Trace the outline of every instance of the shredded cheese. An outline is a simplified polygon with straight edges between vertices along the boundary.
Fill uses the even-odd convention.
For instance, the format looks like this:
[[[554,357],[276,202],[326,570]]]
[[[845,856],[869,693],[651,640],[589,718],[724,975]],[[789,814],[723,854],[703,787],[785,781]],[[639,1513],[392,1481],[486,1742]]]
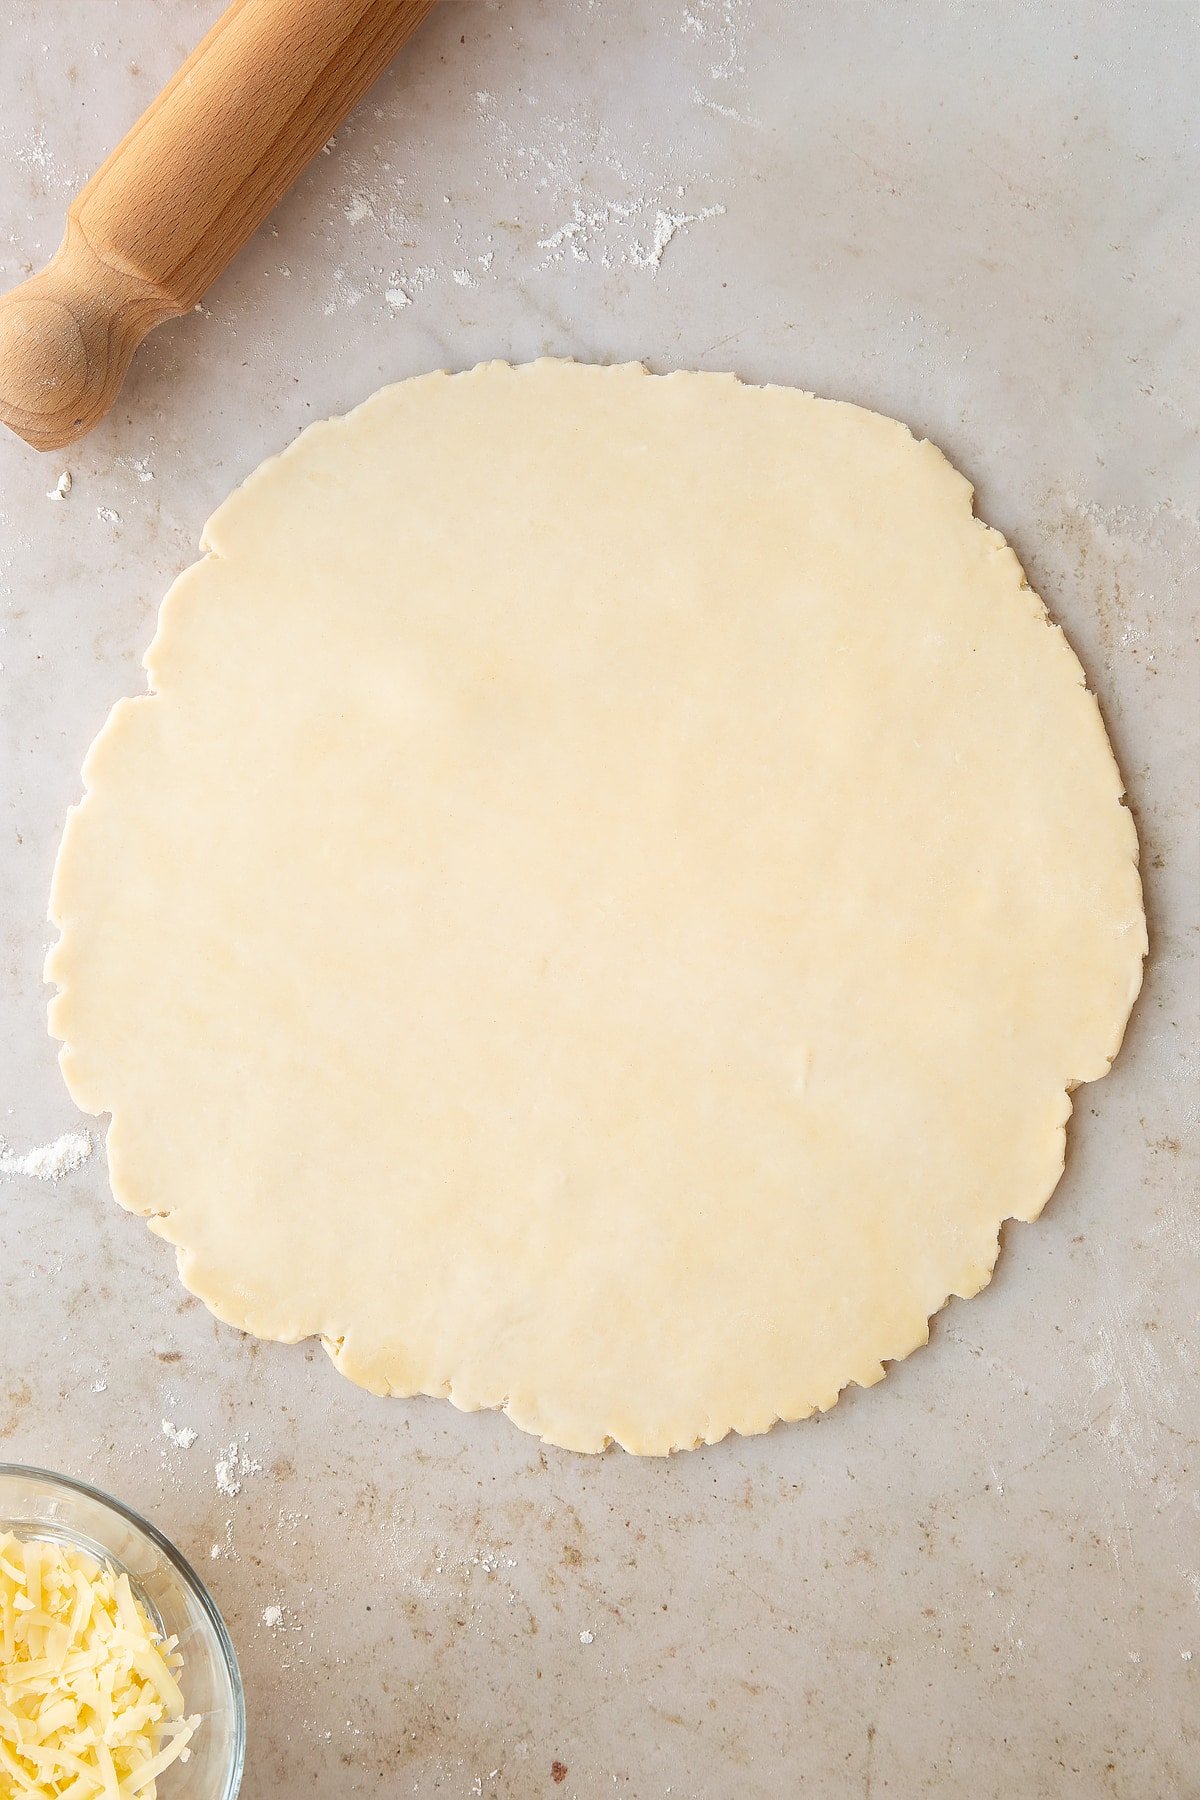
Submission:
[[[125,1576],[76,1546],[0,1533],[0,1796],[13,1800],[156,1800],[157,1778],[175,1759],[186,1761],[199,1716],[184,1717],[184,1699],[178,1679],[183,1660],[174,1637],[162,1638]]]

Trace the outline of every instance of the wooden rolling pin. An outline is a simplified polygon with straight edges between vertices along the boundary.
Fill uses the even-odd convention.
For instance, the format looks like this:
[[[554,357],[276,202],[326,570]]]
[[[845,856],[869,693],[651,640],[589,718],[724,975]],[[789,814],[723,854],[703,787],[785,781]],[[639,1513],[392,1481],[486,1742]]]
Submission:
[[[37,449],[57,449],[89,431],[111,407],[136,348],[156,324],[191,310],[435,4],[437,0],[235,0],[74,201],[62,244],[48,267],[0,299],[0,419]]]

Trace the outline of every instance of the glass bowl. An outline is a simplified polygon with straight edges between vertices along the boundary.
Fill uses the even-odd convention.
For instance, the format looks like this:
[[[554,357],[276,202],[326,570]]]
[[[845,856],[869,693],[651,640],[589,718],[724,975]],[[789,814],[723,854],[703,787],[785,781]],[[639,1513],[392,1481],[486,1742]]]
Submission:
[[[136,1594],[165,1635],[176,1635],[184,1662],[180,1676],[187,1712],[201,1715],[188,1762],[171,1764],[158,1779],[159,1800],[236,1800],[241,1784],[245,1751],[244,1695],[234,1648],[217,1608],[191,1565],[154,1526],[111,1497],[81,1481],[37,1468],[0,1463],[0,1531],[11,1530],[18,1536],[72,1543],[126,1573]]]

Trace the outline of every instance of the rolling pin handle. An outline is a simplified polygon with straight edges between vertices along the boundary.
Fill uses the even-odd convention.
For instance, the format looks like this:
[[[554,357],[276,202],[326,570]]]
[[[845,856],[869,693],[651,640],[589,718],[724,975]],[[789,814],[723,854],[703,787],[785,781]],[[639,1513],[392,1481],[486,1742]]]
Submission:
[[[46,268],[0,299],[0,418],[37,450],[57,449],[85,434],[113,404],[137,346],[152,327],[183,310],[152,283],[134,273],[113,268],[96,254],[75,219],[70,216],[62,245]]]
[[[154,326],[191,309],[432,8],[437,0],[232,0],[225,13],[73,202],[62,246],[46,269],[0,299],[0,420],[40,450],[59,448],[88,432],[114,402],[135,349]]]

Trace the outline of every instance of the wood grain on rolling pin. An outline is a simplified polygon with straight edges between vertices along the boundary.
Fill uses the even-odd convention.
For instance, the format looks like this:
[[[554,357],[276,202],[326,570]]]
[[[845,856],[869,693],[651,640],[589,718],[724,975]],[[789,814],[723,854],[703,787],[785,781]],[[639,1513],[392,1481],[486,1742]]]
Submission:
[[[0,300],[0,419],[38,449],[57,448],[87,432],[111,406],[135,350],[153,326],[194,306],[434,5],[437,0],[236,0],[71,204],[62,246],[46,269]]]

